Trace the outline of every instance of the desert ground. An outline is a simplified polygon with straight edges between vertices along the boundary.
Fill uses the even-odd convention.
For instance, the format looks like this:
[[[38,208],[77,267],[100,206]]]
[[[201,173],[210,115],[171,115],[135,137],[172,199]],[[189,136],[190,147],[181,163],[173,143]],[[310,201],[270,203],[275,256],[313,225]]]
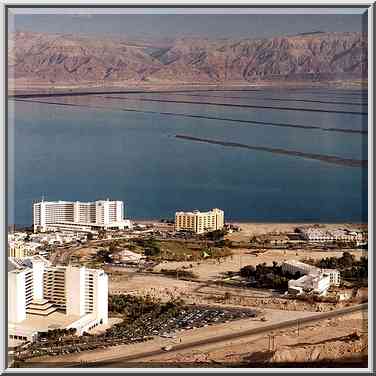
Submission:
[[[235,304],[244,306],[269,308],[294,311],[299,310],[321,311],[336,308],[328,304],[306,304],[300,301],[287,301],[276,296],[269,290],[255,289],[240,289],[213,283],[223,280],[226,272],[231,271],[238,271],[242,266],[262,264],[272,265],[273,261],[281,262],[285,260],[301,260],[310,258],[319,259],[326,257],[341,257],[343,250],[309,250],[305,249],[297,250],[271,249],[261,253],[256,253],[249,249],[233,249],[233,255],[218,261],[211,259],[202,260],[198,262],[182,261],[165,261],[153,267],[153,272],[159,272],[163,269],[175,269],[188,270],[194,273],[197,277],[196,281],[175,279],[152,273],[139,273],[136,269],[110,268],[106,270],[110,275],[109,290],[110,294],[129,294],[144,295],[149,294],[166,301],[172,297],[180,297],[189,303],[208,304],[218,303]],[[232,233],[227,236],[230,240],[249,241],[250,237],[256,234],[291,232],[302,224],[252,224],[237,223],[242,231]],[[365,250],[351,250],[357,259],[366,254]],[[226,302],[213,299],[227,294]],[[324,225],[328,228],[339,228],[338,224]],[[352,225],[341,225],[341,227],[355,227]]]
[[[201,362],[210,365],[227,363],[226,365],[232,364],[247,363],[252,367],[253,362],[264,362],[272,363],[278,368],[278,363],[291,362],[311,362],[338,359],[346,360],[351,355],[361,356],[367,352],[367,319],[362,312],[333,320],[326,320],[300,329],[296,328],[269,333],[274,337],[274,343],[269,343],[269,337],[265,335],[257,338],[250,338],[242,341],[225,344],[217,348],[204,348],[199,351],[189,351],[171,355],[167,354],[154,359],[145,360],[150,362],[175,363],[192,363]],[[353,333],[357,333],[360,337],[350,338]]]
[[[171,269],[186,268],[197,274],[200,280],[205,281],[219,279],[223,273],[230,271],[238,271],[242,266],[251,265],[255,266],[264,262],[268,265],[272,265],[273,261],[281,262],[287,260],[301,260],[307,258],[320,259],[326,257],[340,257],[344,251],[317,251],[295,250],[269,250],[264,253],[257,254],[248,249],[233,249],[233,255],[219,262],[212,260],[208,260],[197,262],[181,261],[183,262],[164,262],[155,267],[155,271],[158,271],[162,269]],[[356,250],[351,252],[357,257],[363,256],[364,252],[360,250]]]
[[[32,359],[31,362],[77,362],[114,361],[119,358],[149,351],[160,350],[163,346],[193,342],[224,334],[233,333],[293,319],[297,319],[348,306],[347,301],[334,304],[318,302],[310,303],[293,299],[286,299],[270,290],[234,287],[220,283],[227,271],[237,271],[243,266],[264,263],[271,265],[273,261],[315,259],[332,256],[341,257],[343,250],[295,250],[273,249],[257,254],[251,249],[233,249],[233,255],[218,261],[206,259],[199,262],[163,262],[155,266],[151,272],[139,271],[135,268],[113,267],[105,267],[109,277],[109,294],[131,294],[144,296],[148,294],[163,300],[180,297],[188,303],[227,307],[244,307],[256,309],[258,317],[213,325],[207,327],[178,331],[175,339],[156,337],[148,342],[87,351],[82,353]],[[163,354],[145,359],[146,364],[201,364],[207,368],[220,363],[226,366],[262,362],[275,365],[285,362],[344,360],[348,355],[360,357],[367,353],[367,318],[364,313],[359,312],[333,319],[328,319],[306,326],[273,331],[274,345],[266,334],[253,336],[176,352]],[[267,233],[277,233],[292,232],[299,224],[239,224],[242,230],[228,235],[228,239],[242,242],[249,241],[251,236]],[[161,269],[183,269],[192,271],[198,278],[191,280],[177,279],[158,274]],[[358,258],[366,253],[360,250],[350,250]],[[83,256],[94,252],[87,248],[81,250]],[[119,319],[114,317],[110,319],[109,325],[116,323]],[[354,304],[364,301],[364,297],[360,301],[353,300]],[[361,291],[367,295],[367,288]]]
[[[257,318],[237,321],[198,329],[178,332],[175,339],[170,339],[158,337],[148,342],[131,345],[123,345],[101,350],[88,351],[84,353],[31,359],[30,363],[54,363],[101,362],[105,361],[115,362],[109,366],[118,367],[127,367],[135,365],[134,363],[121,363],[120,358],[130,356],[141,356],[137,361],[137,366],[147,366],[164,364],[172,366],[186,366],[204,363],[208,367],[218,364],[228,366],[246,363],[250,366],[261,361],[271,363],[278,367],[278,363],[289,362],[300,362],[331,361],[337,359],[345,360],[350,356],[356,359],[367,352],[368,345],[366,312],[358,312],[337,318],[324,320],[303,326],[294,326],[287,329],[273,331],[268,334],[253,335],[188,349],[171,354],[167,353],[154,356],[141,357],[147,352],[159,350],[163,347],[178,344],[188,344],[205,339],[259,327],[265,325]],[[268,323],[277,323],[287,320],[302,318],[313,314],[308,312],[296,312],[267,310]],[[274,343],[270,341],[269,336],[274,337]]]
[[[311,227],[315,224],[309,223],[253,223],[233,222],[229,222],[232,224],[240,227],[241,231],[229,235],[229,239],[240,241],[249,240],[249,238],[255,235],[270,233],[290,233],[294,232],[294,229],[298,227]],[[364,229],[368,226],[364,224],[336,223],[330,223],[328,224],[322,223],[318,225],[322,229],[326,229],[349,228],[362,228]]]

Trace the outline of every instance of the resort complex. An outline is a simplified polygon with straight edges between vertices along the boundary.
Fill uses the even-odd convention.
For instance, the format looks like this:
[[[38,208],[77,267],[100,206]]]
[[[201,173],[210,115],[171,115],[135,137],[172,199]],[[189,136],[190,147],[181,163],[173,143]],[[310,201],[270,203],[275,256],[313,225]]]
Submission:
[[[303,331],[299,321],[313,311],[314,319],[330,310],[335,311],[361,301],[357,296],[359,278],[364,287],[367,274],[366,259],[359,256],[368,237],[366,226],[347,224],[338,225],[225,223],[223,210],[216,208],[209,211],[178,211],[165,218],[139,221],[124,219],[124,202],[107,199],[93,202],[41,201],[33,204],[33,222],[31,227],[13,227],[8,234],[8,356],[14,356],[18,362],[66,356],[81,361],[87,357],[95,362],[97,351],[111,358],[113,346],[128,352],[128,345],[143,353],[142,346],[135,348],[140,342],[149,341],[152,351],[170,351],[179,343],[211,341],[216,336],[228,335],[230,329],[237,335],[244,336],[245,331],[263,329],[269,336],[269,326],[281,322],[294,323],[287,330],[295,330],[295,324]],[[292,336],[279,334],[278,341]],[[357,314],[362,314],[363,306],[359,305]],[[173,358],[176,362],[181,360],[179,353]],[[263,351],[271,351],[271,342]],[[257,344],[255,351],[264,344]],[[343,335],[349,332],[344,328]]]
[[[363,233],[353,230],[345,229],[325,230],[315,227],[309,227],[307,228],[300,228],[298,229],[303,239],[313,243],[322,243],[338,241],[344,243],[353,242],[359,245],[364,244],[367,238]]]

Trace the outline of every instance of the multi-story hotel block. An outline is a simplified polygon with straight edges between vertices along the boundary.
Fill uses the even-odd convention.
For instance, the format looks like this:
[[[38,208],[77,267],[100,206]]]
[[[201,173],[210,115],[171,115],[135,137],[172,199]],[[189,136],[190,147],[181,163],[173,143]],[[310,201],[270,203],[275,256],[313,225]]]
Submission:
[[[104,271],[99,269],[88,269],[84,267],[60,266],[53,266],[46,260],[38,255],[24,259],[8,259],[8,310],[9,336],[13,339],[34,340],[38,332],[56,328],[76,328],[78,335],[94,327],[108,322],[108,278]]]
[[[222,210],[215,208],[210,211],[206,212],[201,212],[197,210],[190,212],[175,212],[175,231],[185,230],[186,231],[190,231],[199,234],[203,233],[222,229],[224,225],[224,213]]]
[[[42,201],[33,204],[33,224],[35,232],[40,231],[54,230],[58,229],[86,231],[102,229],[123,229],[130,226],[130,221],[124,219],[124,203],[121,201],[111,201],[108,199],[91,202],[83,202],[77,201],[73,202],[63,201]]]

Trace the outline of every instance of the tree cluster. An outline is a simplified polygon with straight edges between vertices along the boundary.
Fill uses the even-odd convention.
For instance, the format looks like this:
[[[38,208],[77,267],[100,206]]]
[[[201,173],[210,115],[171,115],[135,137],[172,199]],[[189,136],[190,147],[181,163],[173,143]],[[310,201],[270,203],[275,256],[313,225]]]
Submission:
[[[135,240],[136,244],[144,248],[144,254],[147,256],[155,257],[160,255],[161,251],[159,242],[153,238],[150,238],[146,239],[139,239]]]
[[[306,260],[307,263],[311,264],[323,269],[338,269],[341,275],[341,279],[348,281],[357,281],[361,284],[367,284],[368,272],[368,257],[364,256],[360,257],[360,260],[356,260],[354,255],[347,251],[342,254],[340,258],[333,257],[329,257],[323,258],[317,261],[310,259]]]
[[[229,247],[229,248],[233,247],[233,244],[231,240],[227,239],[221,239],[223,240],[216,241],[215,244],[216,247]]]
[[[341,270],[342,269],[350,267],[357,264],[357,261],[355,260],[355,256],[353,255],[349,252],[343,252],[342,256],[340,258],[334,257],[327,257],[322,259],[315,263],[316,266],[320,268],[337,269]]]
[[[277,262],[274,261],[272,266],[267,266],[266,263],[259,264],[255,267],[251,265],[248,265],[240,269],[240,275],[245,278],[249,279],[254,282],[255,285],[260,288],[271,288],[279,290],[286,290],[288,287],[288,281],[292,279],[297,279],[301,277],[301,274],[298,272],[294,274],[289,273],[283,271],[281,266],[278,266]]]
[[[212,241],[218,241],[223,240],[224,237],[227,233],[227,231],[223,229],[221,230],[217,230],[209,232],[205,234],[205,238]]]
[[[96,258],[97,256],[98,261],[107,263],[111,263],[112,261],[112,259],[110,255],[112,253],[109,250],[105,249],[100,249],[97,253]]]
[[[172,299],[166,302],[161,302],[160,300],[148,295],[144,297],[128,295],[109,295],[109,311],[122,314],[124,319],[121,323],[115,325],[106,331],[106,336],[120,336],[126,332],[135,333],[140,331],[146,334],[149,332],[150,327],[145,327],[145,323],[149,322],[151,326],[153,322],[157,322],[167,317],[172,318],[177,316],[184,307],[184,302],[180,299]]]
[[[176,278],[177,278],[196,279],[197,277],[198,276],[191,271],[187,270],[168,269],[161,269],[160,273],[164,274],[164,275]]]
[[[214,247],[203,247],[201,251],[201,257],[204,258],[208,258],[217,260],[217,261],[224,257],[227,257],[232,255],[232,251],[230,249],[223,247],[218,247],[220,248]]]
[[[54,340],[67,336],[71,336],[76,334],[76,329],[74,328],[66,329],[60,328],[58,329],[49,330],[46,332],[39,332],[38,334],[39,338],[45,338],[50,340]]]

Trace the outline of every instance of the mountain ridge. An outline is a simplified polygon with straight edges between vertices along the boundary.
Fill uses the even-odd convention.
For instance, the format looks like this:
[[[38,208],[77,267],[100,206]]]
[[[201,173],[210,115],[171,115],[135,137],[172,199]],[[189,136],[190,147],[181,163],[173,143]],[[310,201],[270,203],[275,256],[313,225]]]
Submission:
[[[118,82],[125,86],[135,84],[172,84],[176,83],[223,84],[234,82],[245,84],[272,81],[306,81],[311,82],[348,79],[361,79],[366,80],[368,71],[367,33],[350,32],[332,33],[318,31],[290,36],[252,39],[248,38],[211,40],[203,38],[184,37],[162,42],[135,40],[107,36],[102,38],[69,34],[55,34],[24,32],[17,32],[9,35],[8,55],[8,74],[12,86],[31,86],[40,84],[48,86],[94,84],[102,88]]]

